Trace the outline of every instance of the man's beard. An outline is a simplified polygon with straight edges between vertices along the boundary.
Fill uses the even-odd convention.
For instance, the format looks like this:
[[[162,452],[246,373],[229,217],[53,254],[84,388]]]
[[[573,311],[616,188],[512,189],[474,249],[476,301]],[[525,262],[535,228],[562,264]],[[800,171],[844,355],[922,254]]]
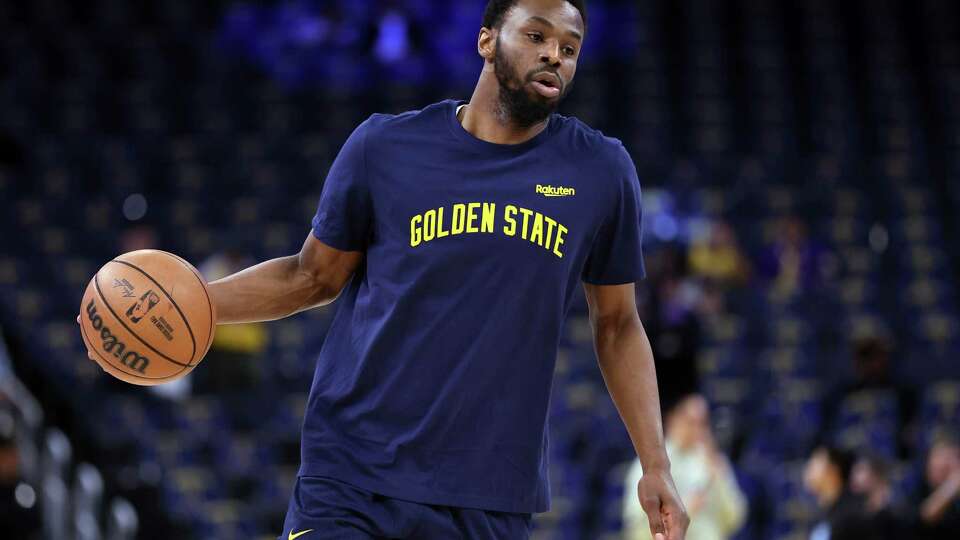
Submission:
[[[495,74],[499,83],[499,93],[498,98],[501,111],[509,122],[518,127],[527,128],[545,120],[558,108],[559,104],[569,91],[572,85],[572,80],[565,85],[558,99],[550,100],[543,98],[531,96],[526,87],[526,81],[519,76],[518,71],[501,49],[498,36],[497,52],[494,59]],[[549,71],[549,69],[537,69],[528,75],[544,71]]]

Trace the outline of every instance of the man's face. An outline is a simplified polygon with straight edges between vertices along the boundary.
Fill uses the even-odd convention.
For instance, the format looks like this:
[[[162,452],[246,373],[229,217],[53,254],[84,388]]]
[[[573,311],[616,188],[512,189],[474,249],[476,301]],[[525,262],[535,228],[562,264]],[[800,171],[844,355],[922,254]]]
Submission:
[[[960,448],[951,444],[937,443],[930,449],[926,466],[926,476],[928,484],[934,488],[938,487],[951,475],[960,469]]]
[[[826,451],[821,449],[817,449],[806,462],[803,473],[803,485],[810,493],[819,494],[823,486],[829,470],[829,460]]]
[[[855,463],[851,472],[850,483],[850,488],[853,493],[862,494],[868,494],[881,487],[884,482],[866,459],[860,459]]]
[[[673,413],[670,420],[669,431],[670,440],[681,449],[689,449],[698,444],[705,442],[709,435],[709,411],[706,401],[699,397],[689,397],[682,402]]]
[[[496,39],[496,53],[494,59],[494,69],[500,87],[499,96],[500,102],[515,124],[527,127],[544,120],[556,109],[572,87],[584,31],[583,22],[578,10],[564,0],[521,0],[506,14]]]

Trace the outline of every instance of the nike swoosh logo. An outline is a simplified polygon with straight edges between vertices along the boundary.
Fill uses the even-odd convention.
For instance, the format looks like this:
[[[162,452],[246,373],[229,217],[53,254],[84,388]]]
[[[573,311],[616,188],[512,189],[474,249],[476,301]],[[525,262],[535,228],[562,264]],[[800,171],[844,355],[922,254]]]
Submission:
[[[313,531],[313,529],[308,529],[295,534],[294,534],[293,530],[290,531],[288,535],[288,540],[294,540],[299,537],[303,535]]]

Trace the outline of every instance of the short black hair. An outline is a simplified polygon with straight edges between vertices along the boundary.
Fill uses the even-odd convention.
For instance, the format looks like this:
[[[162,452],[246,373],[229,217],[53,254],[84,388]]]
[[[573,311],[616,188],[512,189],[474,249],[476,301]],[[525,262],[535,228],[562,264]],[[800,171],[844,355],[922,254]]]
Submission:
[[[482,26],[491,29],[500,27],[507,12],[516,5],[519,0],[489,0],[484,11],[483,17]],[[587,23],[587,19],[586,0],[564,0],[573,6],[580,12],[585,28]]]
[[[856,456],[853,452],[842,448],[830,445],[826,445],[821,447],[825,452],[828,460],[832,465],[836,467],[842,479],[843,484],[847,485],[849,481],[851,471],[855,462]]]
[[[885,481],[889,480],[892,468],[890,463],[886,458],[875,452],[868,451],[858,458],[869,467],[877,477]]]

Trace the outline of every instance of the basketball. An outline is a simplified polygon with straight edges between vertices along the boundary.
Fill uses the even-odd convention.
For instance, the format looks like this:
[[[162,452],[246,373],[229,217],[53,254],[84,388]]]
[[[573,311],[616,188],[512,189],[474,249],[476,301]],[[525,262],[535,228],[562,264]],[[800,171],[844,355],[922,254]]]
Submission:
[[[104,370],[115,377],[131,384],[150,386],[172,381],[184,376],[197,366],[211,346],[216,317],[205,280],[191,264],[176,255],[158,250],[140,250],[123,254],[108,262],[94,275],[85,290],[80,309],[81,335],[91,355]]]

